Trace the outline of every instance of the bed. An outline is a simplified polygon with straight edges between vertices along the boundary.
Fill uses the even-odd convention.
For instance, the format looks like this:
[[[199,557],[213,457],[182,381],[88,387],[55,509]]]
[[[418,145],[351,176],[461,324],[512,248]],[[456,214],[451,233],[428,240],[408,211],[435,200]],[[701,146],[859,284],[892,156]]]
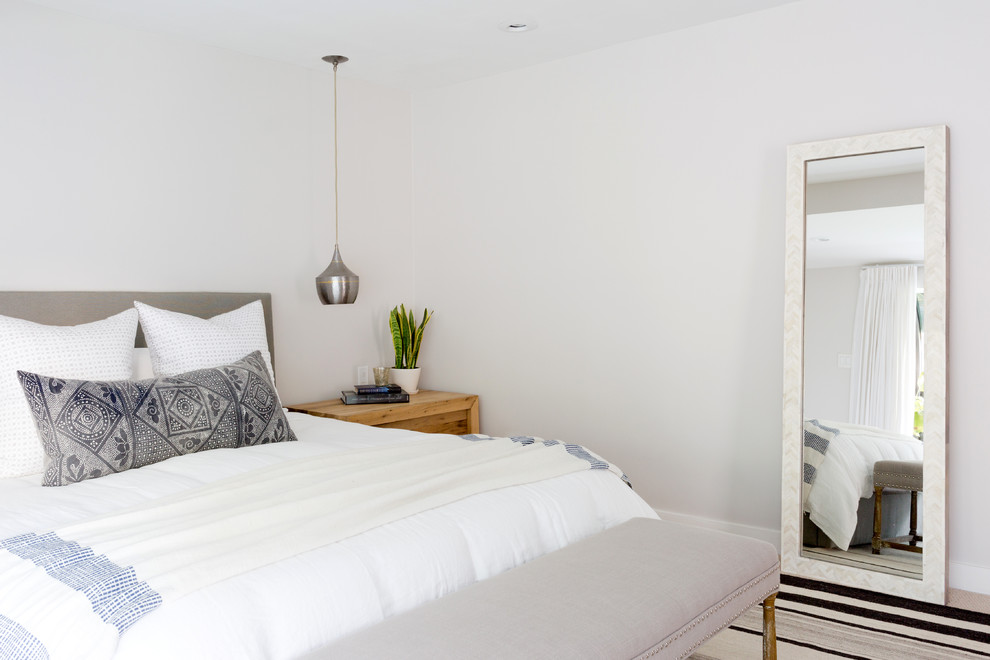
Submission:
[[[832,544],[842,550],[848,550],[851,545],[870,544],[873,533],[873,465],[878,460],[923,460],[923,442],[913,437],[896,434],[872,427],[827,421],[807,420],[805,424],[805,470],[804,509],[806,516],[805,544],[815,545]],[[884,536],[902,536],[908,530],[909,510],[909,494],[890,493],[884,499]],[[812,530],[820,531],[824,538],[813,538]]]
[[[103,469],[62,452],[50,456],[43,471],[0,478],[0,653],[0,657],[185,658],[294,658],[325,647],[335,640],[635,518],[656,518],[656,514],[630,487],[619,470],[584,448],[539,439],[437,436],[396,429],[381,429],[282,411],[289,428],[279,428],[277,404],[270,421],[249,420],[257,435],[248,446],[219,445],[144,464],[136,434],[125,450],[93,450]],[[218,320],[259,299],[251,358],[230,359],[251,395],[250,405],[271,404],[269,393],[251,388],[274,363],[270,296],[263,294],[213,294],[0,292],[0,315],[57,326],[99,321],[130,308],[135,300],[165,310]],[[64,414],[47,401],[82,382],[96,388],[102,381],[70,374],[21,372],[20,384],[46,403],[31,403],[33,415],[47,409],[53,434],[59,434]],[[80,548],[93,550],[78,565],[134,556],[139,575],[127,570],[59,600],[46,600],[47,590],[59,597],[76,575],[65,576],[68,552],[75,562]],[[161,387],[199,381],[226,366],[163,375]],[[149,350],[139,334],[128,374],[149,375]],[[476,446],[507,466],[497,478],[474,468]],[[106,592],[107,581],[131,580],[126,603]],[[517,462],[521,451],[540,456],[538,468]],[[452,474],[464,475],[447,480],[444,461],[465,461]],[[122,399],[146,392],[130,384],[115,394]],[[334,479],[347,484],[345,495],[326,485]],[[150,348],[152,371],[165,362]],[[112,461],[134,464],[117,472]],[[64,486],[42,486],[62,478]]]

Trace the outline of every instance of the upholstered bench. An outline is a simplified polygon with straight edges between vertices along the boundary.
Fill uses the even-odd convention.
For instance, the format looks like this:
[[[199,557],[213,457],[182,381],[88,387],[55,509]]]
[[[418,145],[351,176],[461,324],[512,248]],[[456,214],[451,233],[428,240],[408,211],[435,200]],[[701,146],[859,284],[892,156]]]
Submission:
[[[355,633],[309,657],[341,659],[358,658],[446,659],[585,658],[684,658],[753,605],[764,603],[764,659],[776,658],[774,599],[779,586],[778,552],[771,544],[735,535],[639,517],[432,602]]]
[[[923,537],[917,534],[918,503],[917,498],[918,492],[923,492],[923,461],[914,461],[883,460],[875,462],[873,480],[875,493],[874,516],[874,532],[872,542],[872,554],[880,554],[881,548],[892,548],[920,553],[924,550],[916,543],[923,542]],[[882,496],[885,489],[907,490],[911,493],[910,527],[908,536],[888,539],[881,538],[882,522]]]

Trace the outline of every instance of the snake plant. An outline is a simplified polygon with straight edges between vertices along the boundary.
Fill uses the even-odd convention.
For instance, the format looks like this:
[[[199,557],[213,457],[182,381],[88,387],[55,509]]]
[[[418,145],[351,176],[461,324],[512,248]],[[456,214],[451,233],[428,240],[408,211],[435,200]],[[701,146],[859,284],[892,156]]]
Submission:
[[[389,323],[395,354],[395,369],[412,369],[416,367],[424,330],[428,322],[432,317],[432,313],[424,308],[422,322],[417,326],[413,311],[411,309],[407,312],[403,304],[392,309],[389,315]]]

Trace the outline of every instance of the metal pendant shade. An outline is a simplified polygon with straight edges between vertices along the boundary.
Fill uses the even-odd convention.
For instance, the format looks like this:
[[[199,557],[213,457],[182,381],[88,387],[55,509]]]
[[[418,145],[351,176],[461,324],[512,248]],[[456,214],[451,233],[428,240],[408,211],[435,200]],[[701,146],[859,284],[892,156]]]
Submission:
[[[335,245],[332,261],[328,266],[316,279],[317,292],[321,301],[324,305],[333,304],[349,304],[355,301],[358,293],[359,277],[345,265],[340,255],[339,248]]]
[[[323,305],[334,304],[349,304],[354,303],[358,295],[359,283],[359,277],[344,264],[339,252],[339,227],[337,171],[337,68],[339,64],[348,61],[347,57],[334,55],[321,58],[333,65],[333,100],[334,104],[333,121],[334,134],[333,147],[334,169],[334,201],[335,235],[334,253],[331,262],[323,272],[316,277],[316,286],[319,297]]]

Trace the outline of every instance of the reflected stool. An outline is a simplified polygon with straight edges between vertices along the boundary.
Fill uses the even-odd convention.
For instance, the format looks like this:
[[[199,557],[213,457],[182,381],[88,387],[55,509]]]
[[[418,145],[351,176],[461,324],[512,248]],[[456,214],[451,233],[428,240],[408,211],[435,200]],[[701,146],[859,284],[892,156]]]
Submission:
[[[923,461],[907,461],[885,460],[875,462],[873,478],[875,494],[874,519],[874,531],[872,541],[872,554],[879,554],[882,548],[891,548],[920,553],[924,550],[917,544],[923,541],[923,537],[917,534],[917,506],[918,492],[923,492]],[[910,527],[909,536],[886,539],[881,538],[882,505],[882,494],[885,489],[909,490],[911,494]]]

